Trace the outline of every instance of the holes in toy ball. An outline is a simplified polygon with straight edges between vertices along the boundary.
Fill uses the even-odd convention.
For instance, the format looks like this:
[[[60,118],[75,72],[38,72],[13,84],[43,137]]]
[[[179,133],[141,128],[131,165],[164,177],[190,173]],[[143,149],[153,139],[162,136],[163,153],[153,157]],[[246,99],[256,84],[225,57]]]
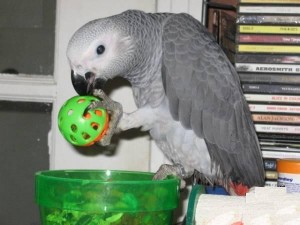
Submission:
[[[77,142],[76,138],[72,135],[70,135],[70,139],[74,142]]]
[[[94,122],[91,124],[91,125],[94,130],[98,130],[99,126],[100,125]]]
[[[88,133],[84,132],[82,133],[82,137],[86,140],[90,138],[91,137]]]
[[[67,116],[71,116],[73,114],[74,110],[72,109],[70,109],[67,114],[69,115]]]
[[[77,131],[77,126],[74,124],[71,125],[71,129],[75,134]]]
[[[90,119],[91,118],[91,114],[88,112],[86,113],[82,116],[86,119]]]
[[[85,99],[78,99],[77,103],[81,104],[81,103],[85,102]]]
[[[99,110],[95,110],[95,114],[98,116],[102,116],[102,112]]]

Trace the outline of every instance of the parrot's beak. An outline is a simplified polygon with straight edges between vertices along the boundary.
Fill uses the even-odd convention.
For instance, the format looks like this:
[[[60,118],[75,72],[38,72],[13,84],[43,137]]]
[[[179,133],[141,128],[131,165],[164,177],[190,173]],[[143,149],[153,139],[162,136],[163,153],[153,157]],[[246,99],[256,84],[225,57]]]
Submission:
[[[103,88],[105,84],[105,80],[100,78],[96,78],[96,76],[94,73],[90,72],[85,73],[85,76],[78,74],[72,70],[71,73],[71,78],[73,86],[76,92],[80,95],[89,95],[93,94],[93,90],[96,89],[103,89]]]

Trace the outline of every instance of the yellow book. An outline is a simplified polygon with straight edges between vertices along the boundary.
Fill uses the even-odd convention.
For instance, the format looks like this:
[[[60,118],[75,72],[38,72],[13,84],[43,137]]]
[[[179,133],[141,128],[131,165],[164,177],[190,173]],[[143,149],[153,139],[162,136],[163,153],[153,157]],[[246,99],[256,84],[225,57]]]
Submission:
[[[257,33],[274,34],[300,34],[300,26],[277,26],[259,25],[239,25],[238,29],[240,33]]]
[[[300,53],[300,45],[292,45],[294,46],[288,45],[261,45],[245,44],[241,44],[237,46],[238,53],[239,52],[248,52],[267,53]]]

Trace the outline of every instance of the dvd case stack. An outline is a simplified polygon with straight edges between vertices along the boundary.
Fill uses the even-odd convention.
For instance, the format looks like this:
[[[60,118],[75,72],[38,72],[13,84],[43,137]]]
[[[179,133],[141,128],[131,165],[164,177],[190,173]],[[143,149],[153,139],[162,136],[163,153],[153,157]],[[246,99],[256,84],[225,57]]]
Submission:
[[[277,181],[276,163],[276,159],[281,158],[300,158],[300,0],[240,0],[238,7],[236,25],[236,43],[235,66],[241,79],[243,91],[249,106],[259,139],[264,160],[264,164],[266,171],[266,185],[276,185]]]
[[[241,80],[244,93],[250,109],[260,143],[264,159],[264,164],[266,171],[266,185],[276,186],[277,182],[276,161],[279,158],[300,158],[300,0],[208,0],[204,3],[208,6],[207,15],[207,26],[209,30],[214,36],[230,60],[235,66]]]

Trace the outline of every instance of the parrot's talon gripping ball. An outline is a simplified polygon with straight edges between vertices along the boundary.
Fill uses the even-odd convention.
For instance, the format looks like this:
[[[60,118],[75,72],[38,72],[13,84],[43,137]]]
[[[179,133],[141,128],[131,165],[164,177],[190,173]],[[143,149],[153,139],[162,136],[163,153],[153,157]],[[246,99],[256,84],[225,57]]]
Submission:
[[[110,144],[112,136],[117,130],[117,126],[121,118],[123,113],[123,109],[121,104],[112,100],[105,94],[103,90],[99,89],[95,89],[93,92],[94,96],[98,97],[99,98],[103,100],[101,101],[95,101],[90,104],[87,108],[89,110],[98,108],[99,107],[105,108],[109,114],[110,118],[109,125],[104,137],[97,143],[101,145],[102,146],[106,146]]]
[[[74,145],[81,146],[89,146],[95,143],[100,141],[105,135],[108,129],[109,120],[109,116],[105,108],[101,107],[90,109],[87,107],[95,102],[101,102],[101,100],[93,96],[75,96],[66,101],[64,105],[61,108],[58,115],[58,125],[61,132],[67,141]]]

